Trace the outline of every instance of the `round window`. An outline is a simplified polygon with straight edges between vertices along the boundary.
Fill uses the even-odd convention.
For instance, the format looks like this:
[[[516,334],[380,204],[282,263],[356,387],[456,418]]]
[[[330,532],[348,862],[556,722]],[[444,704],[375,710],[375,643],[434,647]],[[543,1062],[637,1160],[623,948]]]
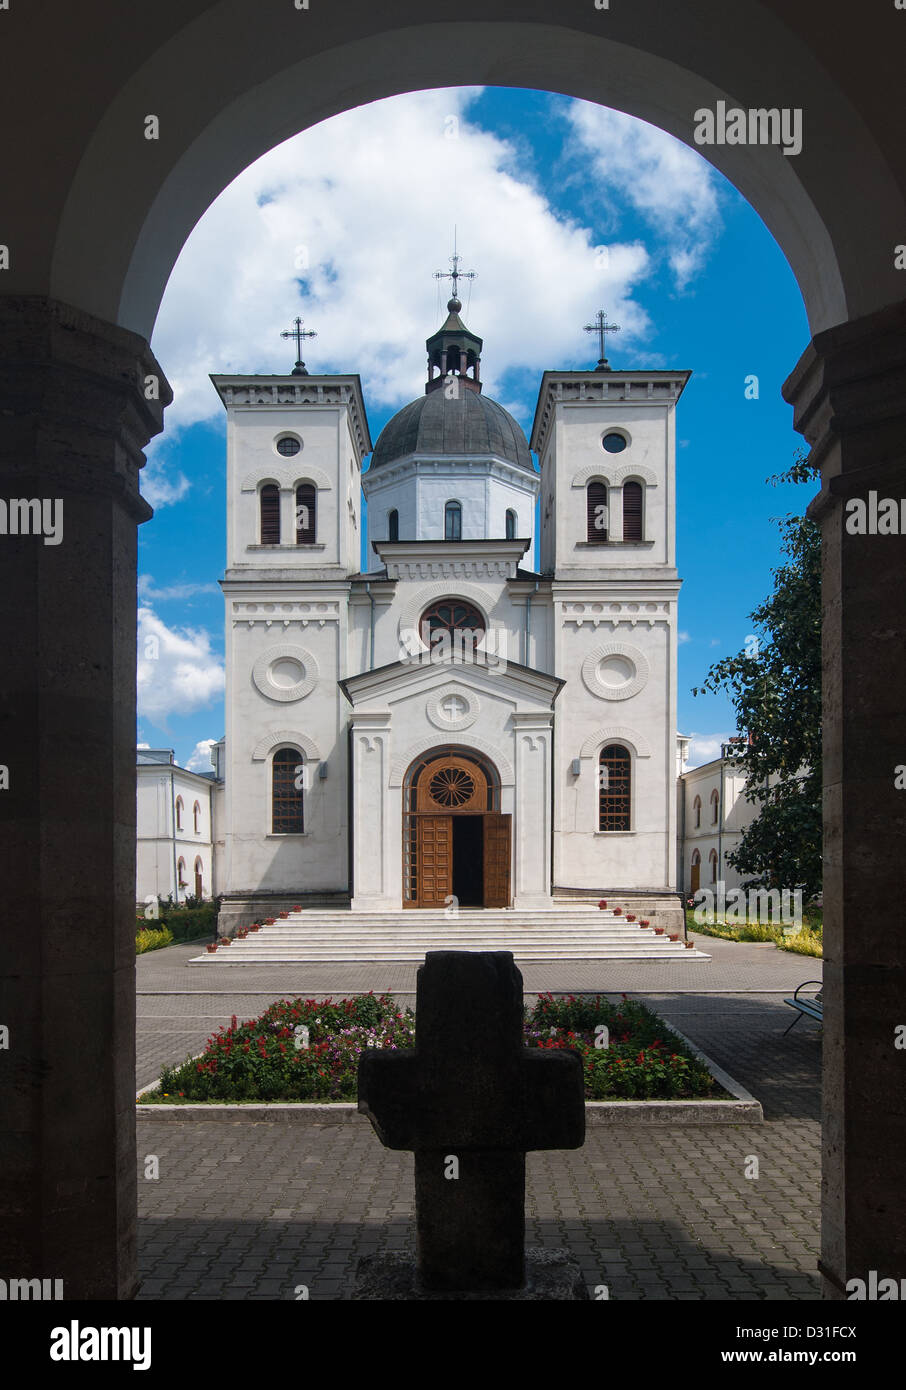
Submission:
[[[627,440],[622,434],[615,432],[610,432],[603,437],[603,447],[608,453],[615,454],[624,450],[627,446]]]
[[[276,443],[276,449],[279,454],[284,457],[290,457],[294,456],[300,452],[302,446],[300,440],[292,436],[287,435],[278,439]]]

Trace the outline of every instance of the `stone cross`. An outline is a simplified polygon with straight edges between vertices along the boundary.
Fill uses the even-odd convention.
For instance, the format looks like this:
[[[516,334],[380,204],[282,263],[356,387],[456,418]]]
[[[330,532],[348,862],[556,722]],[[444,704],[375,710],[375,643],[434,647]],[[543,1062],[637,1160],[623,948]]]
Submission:
[[[575,1052],[532,1049],[523,1046],[522,979],[510,952],[429,951],[417,977],[415,1050],[366,1050],[359,1061],[358,1110],[368,1116],[382,1143],[390,1149],[414,1151],[418,1286],[430,1292],[519,1290],[525,1285],[525,1153],[530,1150],[581,1148],[585,1133],[584,1086],[582,1060]]]
[[[466,712],[468,708],[467,702],[455,695],[450,695],[443,703],[441,707],[452,721],[458,720],[462,714]]]
[[[610,370],[609,364],[605,354],[605,333],[610,332],[622,331],[620,325],[607,322],[606,311],[600,310],[596,313],[594,323],[584,326],[584,331],[597,334],[599,341],[599,360],[597,364],[597,370]]]

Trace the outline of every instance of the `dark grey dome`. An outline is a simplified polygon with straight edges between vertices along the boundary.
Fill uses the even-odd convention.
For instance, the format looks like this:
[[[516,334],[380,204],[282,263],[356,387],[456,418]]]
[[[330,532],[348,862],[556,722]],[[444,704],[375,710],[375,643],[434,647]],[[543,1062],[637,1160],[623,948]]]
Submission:
[[[534,473],[527,439],[520,425],[502,406],[470,387],[463,387],[457,398],[450,399],[443,388],[431,391],[402,409],[386,425],[375,446],[370,466],[371,470],[410,454],[497,455]]]

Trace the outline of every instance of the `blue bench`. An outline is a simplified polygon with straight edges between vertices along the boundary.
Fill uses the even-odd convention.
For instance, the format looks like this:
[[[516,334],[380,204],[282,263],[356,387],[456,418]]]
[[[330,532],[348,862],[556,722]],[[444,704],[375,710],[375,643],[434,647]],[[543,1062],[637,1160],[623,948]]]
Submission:
[[[785,998],[783,1002],[797,1010],[797,1015],[789,1026],[784,1032],[784,1036],[799,1022],[802,1016],[808,1016],[821,1023],[823,1019],[823,1004],[822,1000],[823,988],[819,988],[818,992],[813,997],[800,997],[800,991],[811,985],[823,986],[823,981],[807,981],[797,987],[792,998]]]

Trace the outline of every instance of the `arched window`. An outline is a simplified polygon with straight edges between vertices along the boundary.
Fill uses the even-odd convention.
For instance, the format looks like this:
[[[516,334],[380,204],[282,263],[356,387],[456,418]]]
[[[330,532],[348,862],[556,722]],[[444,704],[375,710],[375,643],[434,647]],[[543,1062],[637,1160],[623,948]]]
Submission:
[[[453,501],[448,501],[445,507],[445,517],[444,540],[449,541],[458,541],[462,539],[462,509],[460,503]]]
[[[272,765],[272,834],[302,833],[304,829],[303,801],[304,763],[303,755],[295,748],[282,748],[274,754]]]
[[[296,544],[314,544],[316,540],[316,515],[317,497],[315,485],[309,483],[303,483],[296,486],[295,499],[295,506]]]
[[[197,800],[193,806],[193,813],[194,833],[199,834],[201,830],[200,820],[201,818],[201,809],[200,804]]]
[[[506,510],[505,531],[505,538],[512,541],[516,536],[516,512],[512,509]]]
[[[702,804],[700,796],[696,796],[693,803],[693,809],[695,820],[695,828],[700,828],[701,824],[701,816]]]
[[[199,899],[203,897],[203,864],[201,858],[196,857],[194,867],[194,894]]]
[[[628,831],[631,827],[631,756],[628,748],[617,743],[601,749],[599,761],[599,831]]]
[[[478,609],[468,603],[454,599],[445,599],[437,602],[424,611],[420,620],[420,639],[433,650],[448,650],[466,652],[466,647],[470,642],[472,652],[486,629],[484,617]]]
[[[701,856],[699,850],[693,850],[691,862],[693,867],[700,867],[701,861]]]
[[[716,884],[717,880],[718,858],[716,850],[712,849],[709,854],[709,863],[711,870],[711,882]]]
[[[598,480],[589,483],[587,487],[587,541],[592,542],[605,542],[608,538],[608,497],[606,484]]]
[[[701,859],[700,853],[697,849],[693,851],[691,858],[690,889],[693,894],[698,892],[700,885]]]
[[[178,831],[183,829],[183,812],[184,806],[182,796],[176,798],[175,807],[176,829]]]
[[[279,488],[274,484],[267,484],[260,489],[260,542],[262,544],[280,544],[280,497]]]
[[[711,795],[711,811],[712,815],[711,820],[711,824],[717,824],[719,811],[719,795],[717,789],[713,789]]]
[[[399,538],[399,517],[397,509],[392,509],[388,515],[388,540],[395,543]]]
[[[177,869],[177,880],[178,888],[185,888],[187,885],[185,875],[186,868],[185,861],[181,856],[178,860]]]
[[[642,485],[634,480],[624,483],[623,490],[623,541],[634,541],[639,542],[643,540],[643,494]]]

